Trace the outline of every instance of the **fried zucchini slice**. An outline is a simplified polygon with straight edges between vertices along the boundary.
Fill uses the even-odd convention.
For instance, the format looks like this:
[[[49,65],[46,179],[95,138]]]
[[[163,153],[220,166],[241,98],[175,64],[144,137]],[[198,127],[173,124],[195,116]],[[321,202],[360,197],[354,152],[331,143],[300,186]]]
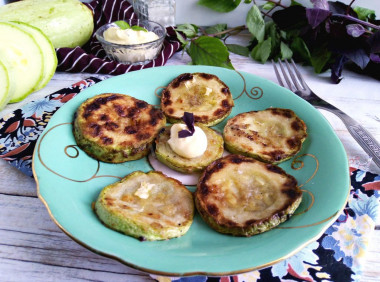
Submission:
[[[145,156],[149,153],[150,147],[160,130],[166,123],[166,119],[161,110],[155,108],[146,102],[127,95],[111,93],[105,93],[93,97],[82,103],[76,111],[73,130],[74,136],[78,146],[90,156],[103,162],[116,163],[139,159]]]
[[[295,178],[284,171],[278,166],[261,162],[252,158],[240,155],[229,155],[215,161],[206,168],[201,177],[194,195],[196,207],[204,221],[212,228],[221,233],[230,234],[236,236],[250,236],[270,230],[286,220],[292,215],[299,205],[302,199],[302,192],[297,186],[297,182]]]
[[[290,109],[274,108],[270,108],[260,111],[252,111],[239,114],[229,120],[226,125],[223,132],[226,149],[232,153],[237,154],[241,154],[252,157],[265,162],[277,164],[292,157],[300,151],[303,143],[307,136],[307,128],[304,122]]]
[[[125,234],[143,240],[163,240],[181,236],[187,232],[193,222],[194,210],[194,205],[192,193],[183,185],[177,180],[166,176],[160,172],[151,171],[147,173],[140,171],[135,171],[124,178],[120,181],[105,187],[101,192],[95,204],[95,212],[101,221],[108,227]]]
[[[166,127],[162,130],[158,136],[155,141],[155,153],[158,160],[166,165],[171,168],[177,171],[187,173],[193,173],[200,172],[208,165],[215,160],[221,157],[224,151],[223,137],[214,130],[205,126],[200,124],[196,124],[196,126],[200,127],[204,132],[207,138],[207,148],[205,152],[201,156],[193,158],[189,158],[183,157],[177,154],[173,151],[167,141],[170,139],[170,133],[171,125]]]
[[[184,73],[175,78],[162,92],[161,107],[169,122],[173,123],[180,122],[185,112],[190,112],[194,114],[195,122],[203,124],[207,126],[212,126],[220,122],[227,117],[230,113],[234,104],[232,96],[228,86],[215,75],[204,73]]]

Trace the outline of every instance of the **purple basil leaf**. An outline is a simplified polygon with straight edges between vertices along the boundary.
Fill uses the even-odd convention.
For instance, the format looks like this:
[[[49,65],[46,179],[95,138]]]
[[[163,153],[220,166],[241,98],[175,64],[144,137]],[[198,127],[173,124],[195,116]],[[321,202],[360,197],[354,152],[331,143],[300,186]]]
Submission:
[[[333,14],[337,14],[346,15],[347,9],[349,7],[349,15],[353,16],[357,18],[357,14],[352,8],[342,2],[336,1],[335,2],[329,1],[329,8],[332,13]]]
[[[306,16],[310,25],[314,29],[328,18],[331,14],[331,12],[327,10],[316,8],[307,8],[306,11]]]
[[[365,49],[358,48],[360,49],[345,50],[347,51],[342,52],[345,56],[357,65],[362,69],[364,69],[367,65],[369,63],[370,59],[368,55],[364,50]]]
[[[305,7],[297,5],[295,6],[290,6],[290,7],[278,10],[273,13],[272,18],[275,23],[280,29],[285,31],[292,30],[298,30],[308,25],[306,14]]]
[[[355,38],[359,37],[366,32],[366,30],[362,25],[358,24],[349,24],[346,26],[347,32],[350,36],[351,36]]]
[[[195,131],[194,124],[194,117],[193,113],[185,112],[184,113],[183,120],[187,126],[190,131],[193,132]]]
[[[335,61],[331,66],[331,75],[330,77],[332,81],[336,84],[338,84],[342,79],[343,78],[342,73],[344,64],[346,63],[348,59],[344,56],[338,56]]]
[[[184,138],[189,137],[193,135],[193,133],[187,130],[182,130],[178,132],[178,137],[180,138]]]
[[[370,49],[371,53],[380,53],[380,30],[378,30],[378,31],[371,35],[369,39],[368,40],[369,46],[370,44]]]
[[[185,138],[191,136],[192,136],[195,131],[194,122],[194,117],[193,113],[185,112],[184,113],[182,120],[183,118],[183,120],[187,126],[188,130],[182,130],[178,132],[178,137],[181,138]]]
[[[329,10],[329,5],[327,0],[311,0],[311,4],[312,3],[314,8],[322,9],[325,10]]]
[[[380,55],[372,53],[370,55],[370,60],[375,63],[380,63]]]

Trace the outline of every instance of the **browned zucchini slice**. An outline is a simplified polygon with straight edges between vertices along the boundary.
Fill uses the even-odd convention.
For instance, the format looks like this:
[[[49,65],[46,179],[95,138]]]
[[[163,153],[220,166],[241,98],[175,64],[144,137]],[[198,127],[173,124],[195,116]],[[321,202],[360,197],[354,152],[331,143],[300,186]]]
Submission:
[[[229,155],[215,161],[206,168],[199,181],[195,194],[195,201],[196,207],[203,219],[214,229],[219,232],[239,236],[250,236],[267,231],[288,219],[294,212],[299,205],[302,199],[302,191],[298,188],[296,179],[275,165],[261,162],[252,158],[239,155]]]
[[[103,223],[110,228],[141,240],[163,240],[181,236],[185,234],[192,224],[194,212],[194,206],[192,193],[183,185],[177,180],[170,178],[159,172],[152,171],[147,173],[137,171],[128,175],[120,181],[104,188],[101,192],[95,204],[95,212]]]
[[[161,107],[169,122],[173,123],[180,122],[185,112],[190,112],[194,114],[195,123],[201,123],[207,126],[211,126],[220,122],[229,115],[234,104],[230,91],[227,85],[214,75],[205,73],[184,73],[175,78],[162,92]]]
[[[207,147],[206,151],[202,155],[198,157],[190,158],[183,157],[177,154],[173,151],[167,141],[170,139],[170,133],[171,125],[166,127],[160,133],[156,139],[155,144],[156,144],[155,153],[158,160],[174,170],[182,172],[187,173],[201,172],[205,167],[218,158],[222,156],[224,150],[223,141],[223,137],[214,130],[200,124],[195,124],[202,129],[206,135],[207,139]]]
[[[166,123],[166,119],[162,112],[146,102],[127,95],[111,93],[96,95],[80,105],[76,113],[73,130],[74,136],[79,147],[92,157],[103,162],[118,163],[139,159],[148,154],[150,146],[160,130]]]
[[[274,108],[270,108],[260,111],[252,111],[239,114],[229,120],[224,129],[224,140],[226,145],[226,149],[232,153],[241,154],[255,158],[268,163],[279,163],[292,157],[300,151],[303,143],[307,136],[306,127],[305,123],[290,109]]]

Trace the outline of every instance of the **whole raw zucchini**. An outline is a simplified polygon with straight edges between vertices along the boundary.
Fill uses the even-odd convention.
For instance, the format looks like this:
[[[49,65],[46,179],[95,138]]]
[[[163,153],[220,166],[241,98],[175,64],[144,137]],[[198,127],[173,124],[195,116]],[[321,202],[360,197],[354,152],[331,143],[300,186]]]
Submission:
[[[92,11],[86,6],[78,0],[30,0],[26,1],[20,1],[11,3],[6,5],[0,6],[0,21],[19,21],[27,23],[40,29],[51,41],[55,48],[66,47],[74,47],[84,45],[90,38],[93,32],[94,26]]]

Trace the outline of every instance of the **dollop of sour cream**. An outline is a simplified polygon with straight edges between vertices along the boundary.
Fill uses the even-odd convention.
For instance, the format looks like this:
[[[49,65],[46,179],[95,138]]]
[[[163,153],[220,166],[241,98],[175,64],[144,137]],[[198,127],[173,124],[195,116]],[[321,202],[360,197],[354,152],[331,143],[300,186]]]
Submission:
[[[122,29],[118,27],[111,27],[104,31],[103,36],[105,40],[110,42],[119,44],[128,45],[140,44],[154,41],[158,39],[159,39],[158,35],[153,32],[149,31],[134,30],[129,28],[127,29]]]
[[[187,128],[186,124],[175,124],[171,126],[170,137],[168,141],[170,148],[177,154],[183,157],[188,158],[193,158],[201,156],[205,152],[207,148],[207,137],[203,130],[199,127],[195,126],[195,131],[192,136],[190,136],[183,138],[178,138],[178,132]]]

